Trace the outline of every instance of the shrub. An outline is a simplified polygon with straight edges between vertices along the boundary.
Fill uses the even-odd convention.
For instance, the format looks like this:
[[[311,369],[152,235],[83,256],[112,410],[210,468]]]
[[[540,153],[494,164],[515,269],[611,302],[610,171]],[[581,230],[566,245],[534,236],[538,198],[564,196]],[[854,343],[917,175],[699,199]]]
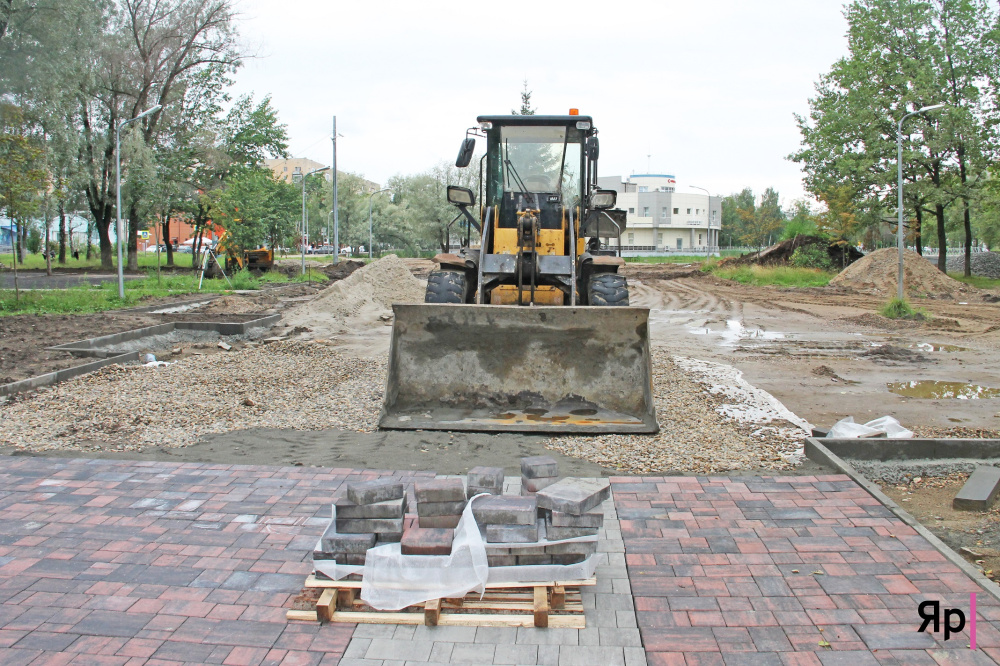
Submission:
[[[791,257],[790,261],[793,266],[801,268],[814,268],[826,271],[833,270],[833,265],[825,248],[818,244],[814,243],[796,248]]]
[[[879,309],[879,313],[886,318],[895,319],[905,319],[922,320],[926,318],[926,314],[921,310],[916,309],[911,306],[906,299],[901,299],[894,297]]]

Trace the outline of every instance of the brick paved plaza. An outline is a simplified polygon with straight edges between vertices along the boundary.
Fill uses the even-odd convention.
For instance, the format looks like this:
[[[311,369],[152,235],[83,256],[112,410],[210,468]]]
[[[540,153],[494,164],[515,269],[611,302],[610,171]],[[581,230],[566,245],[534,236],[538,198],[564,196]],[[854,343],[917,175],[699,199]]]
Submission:
[[[586,594],[587,630],[563,630],[360,626],[285,622],[285,611],[310,569],[311,550],[328,519],[332,495],[345,480],[392,476],[409,482],[427,474],[325,469],[0,457],[0,664],[493,664],[820,664],[986,664],[1000,658],[1000,604],[848,477],[614,478],[601,537],[597,586]],[[932,599],[969,613],[969,592],[977,592],[977,651],[970,650],[970,625],[946,642],[942,634],[918,633],[917,604]]]

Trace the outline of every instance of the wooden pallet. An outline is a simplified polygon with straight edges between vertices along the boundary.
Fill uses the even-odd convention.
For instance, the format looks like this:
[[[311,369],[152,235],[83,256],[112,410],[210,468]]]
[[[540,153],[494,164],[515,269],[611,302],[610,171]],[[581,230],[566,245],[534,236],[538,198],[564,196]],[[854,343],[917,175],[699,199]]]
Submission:
[[[305,591],[320,591],[314,610],[287,610],[287,620],[376,624],[390,624],[440,626],[499,626],[571,628],[585,629],[585,619],[580,587],[596,585],[596,579],[521,583],[487,584],[485,594],[481,597],[474,592],[461,599],[436,599],[398,611],[380,611],[371,608],[358,597],[362,581],[322,579],[311,576],[306,580]]]

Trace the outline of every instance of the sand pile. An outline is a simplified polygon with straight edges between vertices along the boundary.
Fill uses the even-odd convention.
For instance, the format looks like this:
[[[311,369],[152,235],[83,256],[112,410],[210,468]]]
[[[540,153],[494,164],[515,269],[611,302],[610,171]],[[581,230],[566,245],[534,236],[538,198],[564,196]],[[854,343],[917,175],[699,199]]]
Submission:
[[[424,301],[425,286],[411,274],[405,263],[395,255],[388,255],[356,271],[326,289],[315,299],[289,310],[283,318],[283,324],[293,328],[307,329],[305,337],[323,338],[375,324],[383,325],[382,317],[391,315],[391,306],[396,303],[420,303]]]
[[[897,290],[898,256],[896,248],[885,248],[871,253],[848,267],[830,281],[830,285],[843,287],[859,291],[865,291],[883,295],[893,295]],[[943,274],[931,263],[913,251],[904,250],[904,287],[909,296],[945,298],[966,294],[975,289]]]

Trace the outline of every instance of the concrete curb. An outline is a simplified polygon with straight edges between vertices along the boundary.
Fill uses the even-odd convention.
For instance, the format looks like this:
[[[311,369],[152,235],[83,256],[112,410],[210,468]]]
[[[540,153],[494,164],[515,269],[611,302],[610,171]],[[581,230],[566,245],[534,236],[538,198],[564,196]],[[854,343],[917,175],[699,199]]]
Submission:
[[[995,598],[1000,601],[1000,586],[986,577],[976,568],[937,537],[912,516],[882,492],[879,487],[860,474],[850,463],[841,458],[816,438],[810,437],[805,440],[805,452],[807,457],[817,463],[829,466],[848,476],[892,512],[901,520],[923,537],[949,560],[974,580]],[[903,446],[907,442],[943,442],[947,440],[881,440],[876,443],[888,449]],[[870,445],[876,440],[838,440],[831,441],[835,446],[848,442],[871,451]],[[984,440],[952,440],[965,446],[970,442]],[[885,459],[869,457],[866,454],[865,459]],[[926,453],[919,457],[927,457]]]
[[[0,396],[5,396],[59,383],[75,377],[95,371],[105,366],[114,364],[131,362],[139,360],[139,352],[130,352],[123,354],[104,358],[77,366],[3,385],[0,385]]]
[[[96,357],[100,359],[72,367],[6,384],[0,386],[0,397],[6,396],[55,384],[99,369],[107,365],[137,361],[140,356],[139,352],[109,355],[114,353],[98,349],[97,347],[138,339],[148,336],[164,334],[179,329],[210,331],[215,330],[221,335],[241,335],[254,328],[270,328],[282,318],[279,313],[239,323],[227,322],[174,322],[88,339],[47,348],[48,350],[65,351],[77,356]]]
[[[271,327],[281,319],[282,314],[278,313],[243,322],[172,322],[73,342],[46,348],[55,351],[65,351],[77,356],[91,356],[105,358],[111,353],[100,348],[149,336],[166,334],[176,330],[216,331],[221,335],[242,335],[252,328]]]

